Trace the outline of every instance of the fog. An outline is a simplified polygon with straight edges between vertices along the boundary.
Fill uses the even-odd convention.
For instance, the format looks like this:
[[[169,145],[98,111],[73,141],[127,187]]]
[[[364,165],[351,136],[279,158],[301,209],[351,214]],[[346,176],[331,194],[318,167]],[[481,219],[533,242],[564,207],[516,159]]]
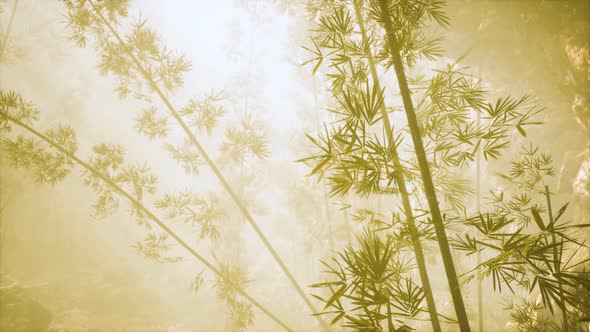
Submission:
[[[325,304],[339,287],[325,288],[308,286],[333,280],[324,270],[350,246],[355,248],[368,229],[385,239],[396,216],[404,212],[399,191],[366,194],[352,189],[341,196],[334,188],[339,168],[314,173],[323,166],[302,159],[323,152],[313,143],[341,123],[331,83],[338,64],[327,55],[315,69],[313,41],[324,1],[250,0],[130,0],[127,17],[118,22],[104,14],[114,29],[128,34],[132,22],[143,23],[156,33],[163,52],[139,61],[164,63],[182,54],[191,65],[172,89],[159,94],[147,83],[134,85],[144,74],[129,67],[117,68],[116,46],[89,37],[84,48],[77,47],[66,1],[0,0],[0,91],[13,91],[40,111],[38,120],[24,123],[43,133],[62,124],[72,127],[78,144],[75,156],[99,168],[98,144],[120,144],[124,151],[124,164],[104,171],[139,203],[135,205],[101,179],[92,188],[92,171],[44,142],[35,145],[64,158],[51,159],[40,154],[9,150],[18,136],[34,137],[31,132],[2,115],[2,149],[0,153],[0,290],[0,331],[278,331],[355,331],[352,309],[330,324],[340,311]],[[590,1],[520,1],[448,0],[444,10],[450,21],[448,28],[429,28],[427,34],[440,35],[441,56],[431,59],[421,56],[408,72],[408,78],[436,76],[434,69],[465,67],[488,92],[490,102],[504,96],[530,95],[538,112],[524,132],[512,128],[503,139],[509,142],[496,159],[477,152],[468,164],[444,168],[429,156],[449,240],[473,232],[462,228],[466,217],[490,206],[490,193],[508,189],[498,173],[507,173],[523,147],[535,146],[553,158],[554,175],[529,191],[544,205],[544,185],[552,191],[553,213],[569,201],[562,218],[572,225],[590,224]],[[477,264],[495,255],[486,251],[467,255],[450,242],[471,331],[567,331],[559,301],[551,299],[555,313],[551,314],[538,289],[498,287],[490,274],[481,280],[467,278]],[[401,135],[399,150],[416,219],[426,226],[432,221],[427,192],[423,193],[421,176],[393,64],[386,65],[388,54],[375,53],[395,137]],[[563,249],[562,266],[574,265],[581,288],[572,292],[586,298],[584,304],[566,302],[570,331],[589,331],[588,268],[590,230],[585,226],[573,229],[571,246]],[[421,238],[431,286],[443,331],[460,331],[439,243],[433,233]],[[425,298],[417,315],[396,315],[389,327],[385,318],[374,331],[403,331],[403,323],[419,331],[433,331]],[[546,317],[552,324],[518,325],[506,304],[532,301],[543,306],[529,316]],[[418,285],[422,284],[412,249],[404,249],[399,258],[411,265],[404,275]],[[169,111],[168,103],[179,112],[208,156],[204,157]],[[51,162],[62,163],[68,174],[58,181],[39,181],[39,174],[53,169]],[[164,198],[187,192],[195,211],[166,204]],[[189,115],[191,99],[209,112],[221,109],[219,116]],[[524,204],[522,212],[531,220],[522,231],[534,233],[534,207]],[[467,187],[454,206],[451,189],[461,190],[447,179],[457,179]],[[160,227],[139,205],[154,213],[182,242]],[[136,175],[146,170],[158,179],[142,178],[139,190]],[[162,234],[168,234],[161,247],[147,248]],[[379,136],[387,126],[379,124],[366,137]],[[102,76],[99,63],[116,63]],[[128,98],[117,97],[122,85],[130,89]],[[165,120],[161,128],[141,116]],[[353,12],[353,1],[337,1]],[[221,274],[216,274],[198,256],[212,264]],[[4,103],[2,114],[13,114]],[[155,84],[165,86],[165,74]],[[171,51],[171,58],[162,60],[165,51]],[[541,209],[543,220],[552,212]],[[313,316],[311,308],[326,315]],[[115,55],[108,61],[110,46]],[[414,103],[421,91],[415,88]]]

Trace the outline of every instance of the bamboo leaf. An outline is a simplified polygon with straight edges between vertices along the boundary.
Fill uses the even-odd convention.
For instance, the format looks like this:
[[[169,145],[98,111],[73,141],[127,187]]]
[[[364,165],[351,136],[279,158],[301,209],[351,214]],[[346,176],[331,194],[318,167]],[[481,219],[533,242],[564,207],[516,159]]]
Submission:
[[[533,214],[534,220],[539,228],[544,231],[546,230],[546,228],[542,219],[537,209],[535,208],[531,208],[531,213]]]
[[[337,323],[341,318],[345,316],[345,312],[343,311],[339,313],[330,323],[330,325],[333,325]]]
[[[335,292],[333,294],[326,302],[325,306],[324,306],[323,310],[325,310],[328,308],[344,294],[348,288],[349,287],[345,284],[344,284]]]

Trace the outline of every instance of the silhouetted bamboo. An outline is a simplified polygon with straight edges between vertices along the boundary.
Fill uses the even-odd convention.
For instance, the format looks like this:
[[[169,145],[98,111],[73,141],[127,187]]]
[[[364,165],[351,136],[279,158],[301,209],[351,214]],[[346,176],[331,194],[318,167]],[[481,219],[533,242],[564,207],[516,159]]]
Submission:
[[[164,231],[177,241],[180,245],[209,269],[221,278],[236,290],[241,295],[266,314],[271,319],[288,331],[294,331],[253,298],[243,289],[229,280],[211,263],[198,253],[163,222],[140,202],[108,177],[101,173],[69,151],[46,136],[33,128],[13,117],[2,112],[0,116],[10,121],[31,133],[74,161],[88,171],[103,181],[146,215]]]
[[[558,305],[562,313],[562,326],[563,332],[569,332],[568,320],[568,316],[566,306],[564,299],[563,284],[558,278],[558,283],[560,298],[560,302]],[[551,233],[552,244],[554,245],[553,249],[554,273],[557,274],[561,273],[561,251],[564,249],[561,247],[559,248],[560,252],[558,253],[556,238],[556,234],[553,230]],[[549,221],[549,227],[553,228],[553,225],[555,222],[551,203],[549,187],[546,184],[545,189],[545,194],[546,196]]]
[[[118,33],[100,11],[93,0],[89,0],[89,2],[100,19],[110,32],[117,40],[121,45],[126,45],[125,49],[137,69],[166,106],[172,116],[184,131],[191,143],[198,151],[209,167],[221,183],[225,191],[229,194],[236,205],[275,260],[294,288],[314,315],[317,311],[303,290],[273,247],[256,222],[240,198],[227,181],[213,161],[206,152],[190,129],[174,107],[146,69],[141,64],[137,58]],[[329,328],[322,318],[318,316],[314,316],[320,323],[324,329],[328,330]]]
[[[458,322],[461,331],[466,332],[470,331],[469,323],[464,304],[458,279],[443,222],[435,189],[432,178],[412,100],[412,99],[400,53],[400,48],[391,20],[388,0],[379,0],[380,8],[383,15],[383,22],[388,44],[388,51],[392,59],[394,68],[401,94],[410,132],[411,135],[426,196],[429,206],[433,224],[440,250]]]
[[[429,314],[432,326],[435,332],[440,332],[441,328],[427,270],[422,246],[420,242],[419,235],[416,225],[411,203],[404,176],[400,171],[403,169],[393,137],[393,131],[386,108],[384,101],[380,106],[380,111],[383,118],[384,126],[388,143],[393,146],[392,151],[392,159],[396,170],[394,171],[402,202],[410,233],[413,249],[416,259],[417,266],[426,300]],[[380,80],[376,68],[372,51],[368,45],[365,50],[365,54],[368,59],[369,66],[375,87],[379,92],[381,89]],[[362,14],[362,8],[358,0],[353,0],[358,25],[361,31],[363,42],[367,42],[367,35]]]

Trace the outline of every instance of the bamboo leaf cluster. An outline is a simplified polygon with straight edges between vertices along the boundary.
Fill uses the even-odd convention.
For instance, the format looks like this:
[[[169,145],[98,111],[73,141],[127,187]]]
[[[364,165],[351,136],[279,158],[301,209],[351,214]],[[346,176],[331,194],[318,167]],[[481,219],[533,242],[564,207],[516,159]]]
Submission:
[[[133,246],[144,258],[163,263],[171,263],[183,260],[181,256],[172,255],[174,244],[168,241],[172,238],[191,255],[196,258],[218,277],[214,286],[220,287],[220,298],[228,303],[236,324],[241,331],[253,323],[253,305],[261,310],[286,330],[292,330],[252,297],[244,290],[245,284],[221,263],[219,269],[197,252],[182,239],[147,207],[146,196],[154,196],[157,178],[151,172],[147,164],[125,164],[123,146],[114,144],[101,144],[95,145],[87,162],[80,159],[75,153],[78,147],[77,143],[71,140],[75,137],[73,130],[62,126],[43,134],[31,127],[35,123],[21,112],[15,112],[13,108],[19,105],[27,105],[38,114],[34,106],[15,93],[0,91],[0,113],[3,123],[10,123],[23,130],[33,137],[26,138],[20,133],[14,140],[11,126],[5,125],[2,132],[4,149],[19,162],[13,166],[33,170],[36,181],[47,181],[55,184],[66,175],[50,173],[47,177],[46,159],[51,158],[60,162],[55,167],[67,167],[81,166],[84,181],[97,195],[97,199],[93,207],[97,216],[104,217],[113,213],[119,206],[120,199],[124,198],[129,204],[129,214],[148,230],[146,237]],[[194,216],[196,222],[202,224],[201,234],[209,232],[207,222],[211,222],[215,212],[209,208],[207,200],[197,200],[189,195],[173,196],[167,195],[161,200],[155,202],[155,207],[166,211],[170,219],[182,213],[186,214],[186,206],[193,202],[201,206],[202,215]],[[191,283],[192,290],[200,287],[202,271]],[[158,232],[152,230],[152,224],[156,224],[162,231]],[[27,144],[15,144],[19,139]],[[246,300],[237,300],[238,294]],[[21,121],[15,114],[29,123]],[[67,168],[67,174],[72,169]]]
[[[366,222],[372,232],[387,230],[389,236],[403,243],[400,234],[425,240],[436,239],[441,247],[442,255],[461,331],[470,331],[457,277],[445,233],[460,220],[486,234],[487,238],[481,240],[471,232],[455,236],[451,242],[455,249],[473,254],[484,248],[501,252],[479,266],[480,273],[492,277],[494,288],[519,284],[531,294],[538,290],[543,297],[543,305],[553,312],[551,300],[565,312],[565,303],[571,306],[576,282],[588,285],[576,273],[560,272],[562,268],[571,269],[563,260],[562,253],[585,246],[564,233],[571,226],[564,226],[556,233],[558,219],[563,216],[566,206],[548,217],[551,221],[542,221],[541,213],[546,211],[540,199],[532,200],[530,196],[538,194],[537,184],[546,176],[554,175],[550,154],[537,155],[537,150],[526,151],[518,160],[512,162],[510,173],[500,177],[512,180],[521,191],[504,200],[503,193],[494,193],[496,202],[490,201],[491,214],[481,211],[472,218],[460,218],[466,214],[465,195],[473,193],[470,182],[460,176],[481,154],[485,161],[500,159],[518,135],[526,141],[528,127],[541,124],[537,116],[542,110],[530,96],[494,98],[459,60],[431,73],[420,73],[418,63],[440,59],[439,37],[428,37],[436,28],[447,28],[449,21],[442,1],[362,1],[313,2],[309,8],[314,24],[310,31],[312,45],[303,48],[313,55],[304,65],[313,64],[312,75],[322,74],[328,80],[332,103],[329,107],[330,119],[316,136],[306,135],[317,153],[299,160],[311,165],[310,175],[326,178],[332,196],[346,197],[350,194],[365,196],[400,195],[404,204],[408,232],[399,232],[395,218],[381,220],[381,212],[357,210],[354,219]],[[387,82],[380,84],[378,75],[394,70],[403,100],[401,107],[396,104]],[[410,214],[426,197],[432,218],[424,218],[425,231],[418,231]],[[334,287],[331,282],[321,285],[338,298],[352,295],[357,288]],[[407,145],[407,137],[411,137],[415,154],[400,162],[399,151]],[[403,122],[395,128],[389,123],[400,109],[407,114],[407,126]],[[540,226],[541,234],[527,234],[524,229],[532,219]],[[323,313],[334,314],[334,323],[350,313],[342,307]],[[351,269],[358,263],[344,259],[338,266],[344,269]],[[354,311],[372,301],[360,298]],[[548,190],[541,190],[541,197],[547,197],[546,205],[551,205]],[[377,322],[370,327],[378,331],[386,328]],[[408,193],[418,205],[409,208]],[[406,72],[417,73],[416,78],[406,79]],[[322,299],[332,307],[334,301]],[[382,316],[391,319],[396,313]],[[417,258],[422,255],[414,248]],[[361,290],[370,285],[360,284]],[[366,20],[362,9],[368,12]],[[363,330],[359,324],[355,329]]]
[[[350,245],[340,252],[337,257],[323,263],[327,268],[326,273],[330,276],[328,281],[311,285],[312,288],[327,289],[329,297],[314,296],[324,303],[323,314],[334,315],[330,324],[335,324],[343,320],[342,326],[361,331],[369,330],[374,331],[381,331],[384,325],[398,326],[391,331],[408,331],[412,330],[402,319],[415,319],[423,309],[424,292],[421,287],[413,282],[409,272],[414,268],[409,260],[401,258],[399,254],[404,244],[389,236],[383,236],[371,231],[367,231],[357,236],[356,246]]]
[[[496,291],[509,290],[513,295],[518,287],[530,294],[540,294],[541,301],[533,307],[531,302],[515,309],[513,313],[518,324],[519,319],[526,310],[540,311],[537,306],[554,314],[554,305],[559,308],[566,321],[571,314],[589,308],[589,302],[579,291],[590,293],[590,284],[587,277],[588,272],[585,266],[588,260],[573,259],[577,253],[589,246],[581,238],[590,225],[586,224],[574,224],[571,220],[567,220],[567,203],[562,205],[555,213],[552,206],[554,194],[549,190],[548,183],[555,174],[551,165],[551,156],[532,146],[523,148],[512,161],[510,171],[515,177],[499,174],[505,184],[504,189],[491,195],[488,209],[468,218],[461,222],[469,231],[463,235],[457,234],[452,241],[453,247],[470,255],[480,251],[486,254],[486,259],[466,274],[468,280],[475,278],[491,278],[493,287]],[[574,327],[581,323],[574,319],[567,324]],[[539,324],[535,320],[525,321],[521,324]]]

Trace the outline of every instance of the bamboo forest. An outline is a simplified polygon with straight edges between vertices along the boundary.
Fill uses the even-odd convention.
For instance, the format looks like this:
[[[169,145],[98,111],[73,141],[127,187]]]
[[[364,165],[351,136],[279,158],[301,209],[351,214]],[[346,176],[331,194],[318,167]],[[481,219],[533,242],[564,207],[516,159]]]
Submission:
[[[505,332],[590,332],[590,0],[0,0],[0,332],[275,332],[403,332],[416,331]]]

